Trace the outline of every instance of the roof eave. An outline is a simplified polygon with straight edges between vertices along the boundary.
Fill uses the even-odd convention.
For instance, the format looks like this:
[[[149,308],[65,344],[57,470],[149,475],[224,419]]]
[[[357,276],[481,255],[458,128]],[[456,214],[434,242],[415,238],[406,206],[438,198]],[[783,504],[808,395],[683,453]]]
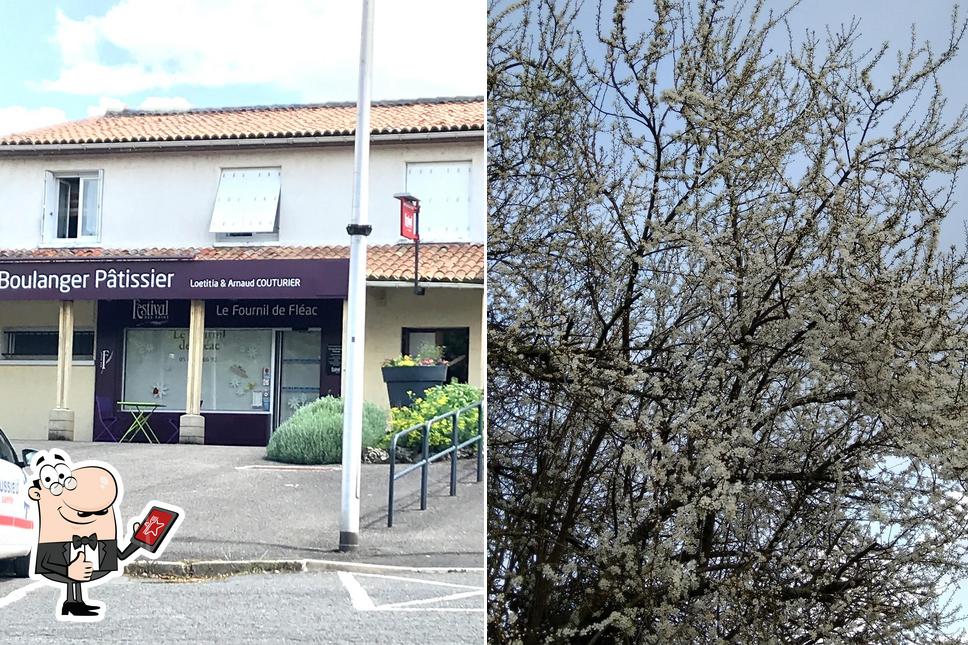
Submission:
[[[12,144],[0,145],[0,156],[14,156],[80,154],[96,154],[108,152],[132,152],[243,149],[285,149],[297,147],[320,147],[353,145],[356,137],[351,134],[308,137],[278,137],[223,139],[171,140],[136,142],[130,141],[116,142],[54,144]],[[484,138],[484,129],[468,129],[448,131],[372,134],[370,140],[373,145],[477,140]]]
[[[485,287],[483,280],[467,279],[460,280],[456,279],[452,280],[431,280],[421,277],[419,285],[425,287],[448,288],[481,289]],[[413,280],[385,279],[374,277],[374,274],[370,274],[366,281],[366,286],[370,287],[391,288],[411,288],[415,286]]]

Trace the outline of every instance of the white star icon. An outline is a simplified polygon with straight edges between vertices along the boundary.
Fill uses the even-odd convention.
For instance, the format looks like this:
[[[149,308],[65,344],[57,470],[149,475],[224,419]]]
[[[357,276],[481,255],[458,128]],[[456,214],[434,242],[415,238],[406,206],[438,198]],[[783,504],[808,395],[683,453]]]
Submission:
[[[155,517],[151,517],[146,524],[144,531],[145,535],[153,538],[157,538],[160,530],[164,527],[164,523],[160,521]]]

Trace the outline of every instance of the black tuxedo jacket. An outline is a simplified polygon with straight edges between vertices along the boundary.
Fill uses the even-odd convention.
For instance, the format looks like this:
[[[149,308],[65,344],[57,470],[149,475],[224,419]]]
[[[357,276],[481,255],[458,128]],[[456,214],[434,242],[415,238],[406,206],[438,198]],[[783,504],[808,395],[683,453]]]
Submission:
[[[65,582],[71,581],[68,577],[67,573],[70,560],[71,542],[41,542],[37,546],[35,573],[56,581]],[[99,562],[94,564],[91,580],[97,579],[113,571],[117,571],[119,562],[127,559],[138,549],[138,545],[132,542],[123,551],[119,552],[116,540],[99,540],[97,553]]]

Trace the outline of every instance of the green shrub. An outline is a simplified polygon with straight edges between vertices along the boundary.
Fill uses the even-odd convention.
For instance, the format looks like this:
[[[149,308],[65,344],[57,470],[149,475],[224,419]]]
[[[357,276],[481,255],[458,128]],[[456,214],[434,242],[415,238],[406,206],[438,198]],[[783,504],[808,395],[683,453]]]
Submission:
[[[327,464],[340,463],[342,458],[343,400],[332,396],[326,396],[301,407],[272,434],[267,449],[267,458],[276,461],[299,464]],[[387,420],[386,411],[369,402],[363,402],[363,447],[377,446],[386,434]]]
[[[454,382],[428,389],[422,398],[417,398],[410,406],[391,409],[391,429],[383,444],[388,446],[391,435],[452,410],[459,409],[482,400],[482,391],[474,386]],[[429,435],[430,452],[436,452],[452,445],[452,419],[446,419],[432,424]],[[478,411],[476,409],[459,415],[458,434],[461,443],[477,434]],[[420,449],[422,438],[422,430],[416,430],[400,438],[399,445],[413,449]]]

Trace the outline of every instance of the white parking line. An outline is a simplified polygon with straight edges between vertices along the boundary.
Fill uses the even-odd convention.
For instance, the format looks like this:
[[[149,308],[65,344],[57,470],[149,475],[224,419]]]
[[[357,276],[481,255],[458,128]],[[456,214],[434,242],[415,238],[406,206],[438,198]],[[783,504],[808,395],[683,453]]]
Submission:
[[[274,464],[250,464],[235,467],[236,470],[274,471],[303,472],[324,472],[337,471],[341,470],[341,466],[329,465],[308,465],[286,464],[272,465]]]
[[[24,598],[29,593],[45,586],[47,583],[40,581],[36,581],[17,589],[0,598],[0,607],[4,607]]]
[[[476,596],[484,596],[484,589],[479,589],[474,591],[464,592],[452,594],[445,596],[386,604],[380,606],[380,609],[386,610],[446,601],[466,598]]]
[[[485,591],[483,587],[450,583],[406,577],[376,574],[352,573],[339,571],[338,576],[349,595],[354,608],[359,611],[438,612],[484,612],[483,607],[474,608],[454,607],[427,607],[423,605],[461,599],[476,596],[484,596]],[[412,582],[425,585],[455,588],[469,590],[431,598],[376,605],[355,576],[362,576]]]
[[[367,593],[351,573],[345,572],[338,572],[338,576],[350,596],[354,608],[360,611],[365,611],[374,610],[375,606]]]
[[[447,587],[472,590],[483,590],[483,588],[476,586],[442,582],[410,577],[387,575],[383,574],[361,573],[357,573],[353,575],[362,576],[419,583],[426,585]]]

